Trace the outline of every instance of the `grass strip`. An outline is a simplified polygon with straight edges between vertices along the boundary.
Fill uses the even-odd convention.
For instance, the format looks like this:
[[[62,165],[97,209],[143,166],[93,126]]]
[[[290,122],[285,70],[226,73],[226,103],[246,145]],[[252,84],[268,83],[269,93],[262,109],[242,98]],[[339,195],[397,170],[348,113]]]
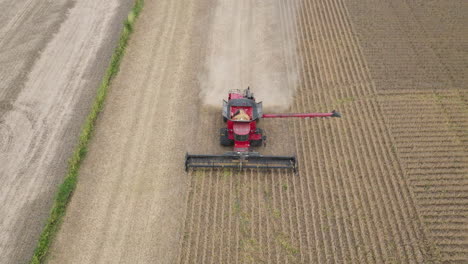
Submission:
[[[92,108],[85,121],[80,134],[79,141],[73,154],[69,161],[68,170],[63,183],[59,186],[58,191],[55,197],[53,206],[46,224],[42,232],[30,263],[35,264],[43,263],[45,259],[51,244],[58,230],[73,192],[76,186],[79,169],[83,159],[86,155],[88,149],[88,145],[93,133],[96,120],[103,107],[105,98],[110,84],[112,80],[119,71],[119,67],[131,34],[133,30],[133,26],[139,14],[142,9],[144,0],[135,0],[134,6],[128,15],[121,33],[118,45],[114,51],[109,65],[97,92]]]

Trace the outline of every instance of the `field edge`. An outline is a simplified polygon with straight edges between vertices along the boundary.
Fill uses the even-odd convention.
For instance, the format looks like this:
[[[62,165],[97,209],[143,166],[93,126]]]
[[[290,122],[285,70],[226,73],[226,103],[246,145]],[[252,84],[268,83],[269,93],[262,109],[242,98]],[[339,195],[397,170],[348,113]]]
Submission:
[[[65,177],[63,183],[59,185],[49,217],[39,239],[30,263],[35,264],[44,262],[51,244],[59,228],[69,202],[75,189],[78,177],[78,172],[82,162],[86,155],[89,141],[92,137],[96,120],[103,107],[107,92],[111,82],[117,73],[135,23],[138,16],[143,8],[144,0],[135,0],[133,7],[124,22],[124,26],[121,32],[118,44],[113,53],[109,65],[98,89],[90,112],[87,117],[81,130],[78,142],[72,155],[69,161],[68,169]]]

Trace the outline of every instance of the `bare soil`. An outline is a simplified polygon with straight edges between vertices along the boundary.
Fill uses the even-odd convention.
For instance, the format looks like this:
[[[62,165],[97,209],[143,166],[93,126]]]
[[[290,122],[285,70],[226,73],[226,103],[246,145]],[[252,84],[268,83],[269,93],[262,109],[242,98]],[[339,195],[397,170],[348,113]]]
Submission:
[[[55,242],[49,259],[49,263],[103,263],[113,262],[136,263],[171,263],[177,254],[183,227],[185,198],[189,182],[183,166],[184,158],[187,149],[196,134],[214,126],[210,121],[199,118],[200,106],[197,85],[197,70],[203,57],[201,44],[205,42],[204,27],[209,24],[210,2],[161,0],[145,2],[145,7],[138,20],[121,66],[121,71],[114,81],[107,99],[105,108],[98,121],[96,132],[81,170],[79,182],[67,212],[62,228]]]
[[[26,263],[31,257],[39,236],[49,212],[57,186],[65,175],[68,158],[71,154],[82,124],[111,55],[120,31],[123,19],[126,15],[132,1],[81,1],[77,2],[65,0],[53,1],[40,1],[21,0],[17,1],[1,1],[0,7],[0,96],[0,263]]]
[[[466,20],[461,16],[468,8],[463,2],[437,2],[375,1],[305,0],[298,6],[296,0],[272,1],[255,4],[251,1],[179,1],[161,0],[147,3],[138,22],[120,73],[114,83],[88,154],[80,174],[80,180],[61,230],[54,244],[49,261],[56,263],[150,262],[173,263],[464,263],[467,258],[466,209],[467,165],[466,48]],[[220,110],[205,100],[206,86],[218,83],[213,65],[217,54],[228,60],[220,72],[231,72],[236,84],[247,85],[255,77],[242,69],[243,65],[252,65],[248,59],[267,61],[276,73],[298,78],[276,78],[287,86],[292,97],[288,111],[303,112],[339,110],[343,113],[343,119],[263,120],[260,125],[268,132],[269,142],[260,152],[268,154],[298,155],[299,174],[282,171],[256,171],[206,170],[183,172],[184,153],[222,153],[229,150],[218,145],[217,129],[223,126]],[[262,37],[250,35],[252,31],[260,35],[271,30],[262,31],[244,19],[263,13],[266,7],[270,13],[264,16],[276,29],[282,40],[263,53],[250,52],[249,47],[265,46]],[[237,64],[230,55],[232,50],[240,52]],[[226,21],[220,20],[220,7],[227,14]],[[226,83],[225,90],[245,87],[233,87]],[[216,49],[225,40],[226,47]]]

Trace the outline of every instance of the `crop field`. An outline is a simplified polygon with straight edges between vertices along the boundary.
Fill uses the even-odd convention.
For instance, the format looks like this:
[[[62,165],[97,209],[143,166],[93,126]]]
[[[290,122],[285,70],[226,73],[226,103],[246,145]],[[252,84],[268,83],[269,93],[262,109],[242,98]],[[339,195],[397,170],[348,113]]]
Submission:
[[[278,0],[259,1],[235,0],[147,1],[137,22],[119,72],[114,81],[80,172],[79,181],[58,234],[47,257],[49,263],[358,263],[466,263],[468,259],[468,106],[467,98],[468,54],[468,5],[464,1]],[[186,153],[219,154],[230,150],[219,146],[218,129],[223,126],[220,109],[229,89],[244,89],[249,85],[270,112],[326,112],[335,109],[343,114],[343,118],[262,120],[260,125],[267,133],[269,143],[257,150],[263,154],[297,156],[299,166],[298,173],[283,170],[245,171],[209,169],[184,172],[183,162]]]
[[[346,114],[342,120],[300,120],[286,121],[277,134],[294,135],[292,145],[299,159],[299,175],[271,171],[264,173],[251,170],[241,173],[230,171],[198,171],[191,174],[191,185],[187,201],[187,208],[180,263],[341,263],[422,263],[444,261],[452,263],[468,261],[468,242],[467,238],[468,172],[467,146],[468,111],[466,99],[466,86],[460,78],[466,78],[466,67],[463,73],[459,70],[466,64],[466,45],[464,57],[443,53],[450,49],[461,50],[460,42],[466,43],[468,33],[460,17],[451,17],[461,26],[444,40],[432,41],[432,37],[440,32],[426,31],[424,27],[434,26],[438,21],[425,25],[418,21],[432,19],[430,7],[415,14],[406,3],[393,0],[394,6],[387,6],[382,2],[304,1],[297,15],[290,9],[287,1],[279,1],[279,17],[283,22],[297,16],[297,25],[287,30],[284,39],[298,38],[301,56],[291,68],[301,69],[301,84],[296,92],[291,112],[305,112],[311,109],[338,109]],[[365,17],[361,13],[368,7],[375,8],[375,16]],[[454,45],[443,50],[430,47],[437,44]],[[273,138],[278,144],[291,145],[282,138]],[[398,25],[405,21],[410,29]]]

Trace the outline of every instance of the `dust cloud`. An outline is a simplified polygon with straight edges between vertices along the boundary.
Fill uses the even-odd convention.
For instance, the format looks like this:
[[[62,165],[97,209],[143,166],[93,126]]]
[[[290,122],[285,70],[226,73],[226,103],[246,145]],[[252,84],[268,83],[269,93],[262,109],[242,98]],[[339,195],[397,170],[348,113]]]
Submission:
[[[295,39],[288,37],[294,29],[295,17],[293,17],[296,12],[299,1],[267,0],[263,1],[241,0],[219,0],[214,12],[212,20],[211,31],[209,35],[207,56],[203,70],[199,77],[201,91],[200,96],[205,106],[211,106],[220,107],[222,98],[226,98],[229,89],[244,89],[250,86],[258,101],[264,101],[264,107],[271,111],[287,110],[292,100],[298,80],[298,71],[295,67],[296,45]]]

